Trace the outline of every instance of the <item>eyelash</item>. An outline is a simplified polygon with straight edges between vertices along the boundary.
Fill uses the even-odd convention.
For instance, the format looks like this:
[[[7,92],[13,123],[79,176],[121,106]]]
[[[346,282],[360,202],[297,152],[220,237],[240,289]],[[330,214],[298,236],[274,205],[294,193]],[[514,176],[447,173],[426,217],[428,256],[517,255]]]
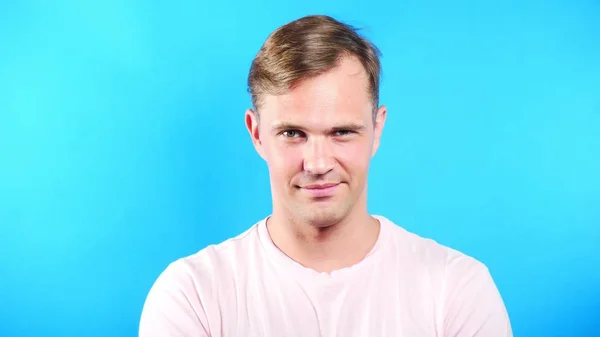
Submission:
[[[301,131],[297,130],[286,130],[281,133],[284,137],[289,138],[297,138],[297,137],[286,135],[286,133],[297,133],[299,137],[305,134]],[[349,135],[354,133],[354,131],[348,130],[338,130],[334,132],[334,133],[341,137]],[[342,133],[341,135],[339,134]]]
[[[350,130],[339,130],[334,133],[344,133],[344,135],[349,135],[355,132],[352,131]]]
[[[297,138],[295,137],[286,135],[286,133],[291,133],[291,132],[299,134],[302,134],[302,132],[298,130],[286,130],[281,133],[284,137],[289,138]]]

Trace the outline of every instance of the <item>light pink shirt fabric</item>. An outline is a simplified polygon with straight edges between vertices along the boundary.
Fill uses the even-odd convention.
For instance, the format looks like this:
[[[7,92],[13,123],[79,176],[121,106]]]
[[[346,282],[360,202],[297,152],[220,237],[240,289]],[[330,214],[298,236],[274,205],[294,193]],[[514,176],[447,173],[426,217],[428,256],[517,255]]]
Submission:
[[[375,216],[381,223],[380,236],[373,249],[364,260],[354,266],[326,274],[303,267],[283,254],[272,242],[263,219],[242,234],[217,245],[210,246],[193,255],[175,261],[161,274],[148,294],[141,317],[139,337],[161,336],[265,337],[377,337],[381,336],[408,337],[512,337],[512,332],[505,306],[486,266],[473,258],[407,231],[381,216]]]

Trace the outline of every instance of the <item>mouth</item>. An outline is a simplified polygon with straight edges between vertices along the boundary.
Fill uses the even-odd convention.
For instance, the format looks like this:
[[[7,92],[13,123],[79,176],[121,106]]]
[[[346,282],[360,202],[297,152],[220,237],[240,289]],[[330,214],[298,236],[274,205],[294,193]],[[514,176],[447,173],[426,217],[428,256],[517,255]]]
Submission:
[[[315,184],[300,186],[300,190],[307,192],[311,196],[315,198],[321,198],[330,197],[334,194],[338,187],[339,187],[340,183],[325,183],[323,184]]]

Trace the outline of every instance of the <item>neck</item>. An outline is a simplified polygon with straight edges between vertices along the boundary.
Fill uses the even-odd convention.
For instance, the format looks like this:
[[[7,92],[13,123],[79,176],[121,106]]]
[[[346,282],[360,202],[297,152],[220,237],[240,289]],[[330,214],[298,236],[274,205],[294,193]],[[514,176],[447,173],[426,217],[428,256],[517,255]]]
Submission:
[[[289,217],[282,216],[278,213],[274,212],[267,222],[267,227],[273,243],[287,256],[304,266],[320,272],[330,273],[335,270],[346,268],[358,263],[370,252],[378,239],[380,228],[379,221],[370,216],[365,208],[361,211],[353,212],[337,223],[324,227],[316,227]]]

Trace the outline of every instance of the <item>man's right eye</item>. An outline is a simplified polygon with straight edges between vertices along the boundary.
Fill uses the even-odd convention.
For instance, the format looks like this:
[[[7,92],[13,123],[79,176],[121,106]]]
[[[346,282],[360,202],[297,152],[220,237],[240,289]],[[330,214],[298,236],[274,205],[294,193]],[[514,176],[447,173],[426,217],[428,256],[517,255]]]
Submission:
[[[297,130],[287,130],[283,132],[282,131],[282,135],[285,137],[290,138],[296,138],[301,136],[301,132]]]

